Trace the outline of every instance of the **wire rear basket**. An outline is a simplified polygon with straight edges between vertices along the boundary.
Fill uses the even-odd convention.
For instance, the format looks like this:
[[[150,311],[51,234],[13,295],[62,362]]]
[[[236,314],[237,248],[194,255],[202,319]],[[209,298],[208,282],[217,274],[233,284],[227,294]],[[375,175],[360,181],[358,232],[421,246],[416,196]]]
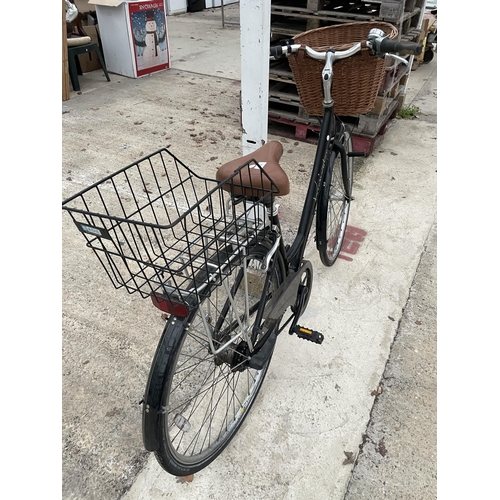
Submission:
[[[271,203],[278,189],[257,162],[251,161],[238,168],[232,176],[221,182],[199,176],[186,166],[166,149],[162,149],[114,173],[63,202],[63,209],[67,210],[106,271],[115,288],[125,287],[129,293],[138,292],[144,297],[162,297],[188,311],[199,304],[208,288],[220,284],[224,275],[229,274],[245,254],[244,248],[265,239],[267,231],[267,213],[263,206]]]
[[[332,90],[335,114],[345,116],[354,116],[367,113],[372,109],[384,76],[385,66],[385,60],[371,55],[369,49],[365,48],[353,56],[335,63]],[[308,46],[317,51],[323,52],[330,48],[338,50],[346,50],[359,42],[367,40],[370,30],[374,28],[381,29],[389,39],[396,39],[399,31],[391,24],[383,22],[357,22],[319,28],[307,31],[294,37],[294,42]],[[323,91],[321,74],[324,66],[324,62],[311,59],[302,50],[295,54],[291,54],[288,59],[297,88],[301,103],[307,113],[314,116],[322,116],[324,112],[323,107]]]

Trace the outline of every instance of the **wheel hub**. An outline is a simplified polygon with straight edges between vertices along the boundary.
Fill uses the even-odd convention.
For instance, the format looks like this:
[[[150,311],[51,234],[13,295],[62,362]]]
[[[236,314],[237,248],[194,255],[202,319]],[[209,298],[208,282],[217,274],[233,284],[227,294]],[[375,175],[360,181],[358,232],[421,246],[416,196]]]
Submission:
[[[232,351],[232,358],[230,366],[232,372],[240,371],[244,371],[247,367],[249,355],[249,351],[247,342],[241,341],[236,348],[235,351]]]

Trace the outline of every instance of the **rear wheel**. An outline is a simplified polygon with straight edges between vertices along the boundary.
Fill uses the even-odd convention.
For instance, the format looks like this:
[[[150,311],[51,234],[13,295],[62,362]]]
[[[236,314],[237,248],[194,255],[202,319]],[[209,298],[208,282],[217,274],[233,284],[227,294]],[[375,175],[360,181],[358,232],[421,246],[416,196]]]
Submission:
[[[262,385],[272,356],[272,351],[261,370],[254,370],[247,365],[247,335],[251,334],[252,326],[267,274],[259,269],[259,264],[269,252],[270,245],[259,244],[249,251],[249,256],[201,303],[187,328],[177,333],[178,339],[170,343],[172,347],[166,362],[163,379],[155,382],[163,384],[161,406],[162,412],[158,419],[159,431],[159,447],[155,452],[158,461],[168,473],[184,476],[192,474],[204,468],[219,455],[235,435],[249,411]],[[270,289],[266,300],[270,300],[270,295],[282,282],[284,273],[280,254],[275,254],[279,260],[271,276]],[[210,343],[220,352],[214,354]],[[173,324],[172,331],[175,335],[175,328]],[[253,340],[254,346],[258,338]]]
[[[328,149],[325,158],[325,173],[319,195],[316,221],[317,225],[316,232],[317,246],[322,263],[326,266],[332,266],[339,255],[347,226],[350,206],[350,198],[348,194],[352,192],[353,172],[353,158],[347,155],[347,168],[344,177],[342,171],[340,153]],[[347,154],[352,151],[352,137],[348,131],[344,131],[341,141]]]

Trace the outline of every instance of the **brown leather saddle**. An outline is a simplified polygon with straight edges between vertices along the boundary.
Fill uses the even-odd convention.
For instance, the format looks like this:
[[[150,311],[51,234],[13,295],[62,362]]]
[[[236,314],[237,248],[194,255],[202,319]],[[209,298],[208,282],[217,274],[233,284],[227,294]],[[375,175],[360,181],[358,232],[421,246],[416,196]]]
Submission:
[[[290,191],[290,185],[288,177],[285,171],[280,166],[279,161],[283,152],[283,146],[277,141],[270,141],[250,154],[233,160],[222,165],[218,170],[216,175],[216,179],[221,182],[230,177],[238,168],[254,159],[260,165],[267,175],[263,175],[260,168],[245,168],[241,170],[241,175],[233,178],[232,182],[223,185],[223,189],[237,196],[252,196],[252,193],[259,189],[269,190],[278,190],[273,194],[276,196],[286,196]],[[274,185],[271,185],[270,178]]]

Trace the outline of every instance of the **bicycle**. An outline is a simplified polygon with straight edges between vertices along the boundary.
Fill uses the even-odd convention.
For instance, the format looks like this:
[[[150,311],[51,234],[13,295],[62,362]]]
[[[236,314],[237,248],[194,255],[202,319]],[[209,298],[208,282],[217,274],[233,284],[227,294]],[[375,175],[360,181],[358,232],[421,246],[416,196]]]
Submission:
[[[351,134],[343,121],[335,115],[331,89],[335,63],[367,48],[378,58],[394,52],[419,54],[419,44],[397,42],[384,37],[382,30],[371,30],[366,40],[344,50],[317,51],[292,42],[270,48],[270,57],[275,58],[305,51],[308,57],[325,62],[321,75],[323,91],[323,116],[314,163],[296,235],[291,245],[285,245],[282,237],[276,197],[287,195],[290,187],[288,177],[279,164],[283,148],[277,140],[269,142],[251,154],[220,166],[215,179],[202,178],[166,149],[162,149],[112,174],[64,201],[63,205],[93,250],[116,288],[125,287],[129,293],[138,292],[168,315],[151,367],[142,405],[142,430],[145,449],[152,452],[165,471],[176,476],[189,476],[208,466],[227,446],[247,416],[266,376],[278,336],[286,327],[291,335],[319,344],[323,342],[323,333],[299,325],[298,321],[307,307],[313,284],[313,265],[303,257],[316,213],[316,243],[322,263],[330,267],[338,258],[345,232],[352,198],[353,158],[364,154],[353,151]]]

